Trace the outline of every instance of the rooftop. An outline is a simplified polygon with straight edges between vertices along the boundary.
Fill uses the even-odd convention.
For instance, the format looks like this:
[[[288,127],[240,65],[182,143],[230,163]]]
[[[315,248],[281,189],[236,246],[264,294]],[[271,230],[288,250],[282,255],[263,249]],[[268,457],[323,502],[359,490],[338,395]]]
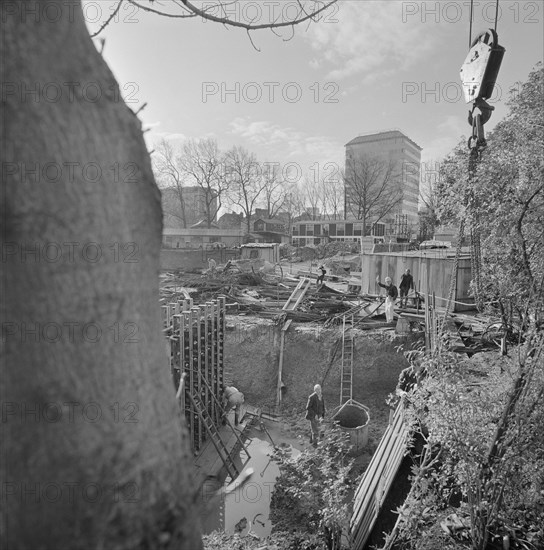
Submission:
[[[285,225],[285,221],[281,219],[277,218],[264,218],[260,217],[255,220],[255,222],[260,221],[261,221],[267,224],[276,225]]]
[[[456,248],[443,248],[441,249],[413,250],[393,252],[375,252],[369,253],[365,252],[365,255],[370,255],[393,256],[407,258],[419,258],[426,259],[424,258],[445,259],[454,259],[456,255]],[[465,259],[470,257],[470,247],[461,247],[460,258]]]
[[[409,138],[406,134],[399,129],[390,129],[382,131],[361,134],[347,143],[345,146],[347,147],[353,145],[361,143],[367,143],[375,141],[392,139],[399,138],[403,138],[407,140],[418,149],[421,151],[422,147]]]
[[[269,248],[277,246],[279,246],[279,243],[249,243],[241,245],[241,248]]]

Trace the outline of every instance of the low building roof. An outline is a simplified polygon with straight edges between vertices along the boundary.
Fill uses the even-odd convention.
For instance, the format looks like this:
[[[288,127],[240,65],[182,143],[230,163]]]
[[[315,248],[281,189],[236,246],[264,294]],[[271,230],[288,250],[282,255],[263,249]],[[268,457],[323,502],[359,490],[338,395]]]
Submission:
[[[285,221],[281,219],[277,218],[272,219],[268,218],[260,218],[260,217],[256,219],[254,223],[258,221],[261,221],[267,224],[274,224],[285,225]]]
[[[228,236],[242,236],[243,232],[240,228],[227,228],[225,229],[213,227],[209,229],[200,227],[201,228],[167,228],[166,226],[163,230],[163,236],[195,236],[200,235],[207,236],[205,235]]]
[[[249,243],[241,245],[242,248],[269,248],[280,245],[278,244],[280,243]]]
[[[444,249],[411,250],[408,251],[386,252],[365,252],[365,255],[372,255],[387,256],[409,258],[418,258],[453,259],[456,255],[456,248],[446,248]],[[470,258],[470,251],[469,247],[462,247],[459,257],[465,259]]]

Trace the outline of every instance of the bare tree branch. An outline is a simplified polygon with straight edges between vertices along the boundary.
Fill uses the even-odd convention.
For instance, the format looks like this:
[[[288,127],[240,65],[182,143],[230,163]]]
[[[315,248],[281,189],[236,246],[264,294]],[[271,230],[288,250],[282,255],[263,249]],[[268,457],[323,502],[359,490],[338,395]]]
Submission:
[[[166,213],[175,217],[181,221],[183,227],[187,228],[187,220],[183,178],[178,166],[178,159],[176,158],[174,149],[171,143],[163,139],[157,147],[156,155],[153,160],[153,167],[160,185],[162,179],[166,177],[166,183],[165,188],[175,189],[174,190],[179,202],[179,211],[176,207],[173,211],[167,211]]]
[[[370,222],[375,223],[381,220],[397,206],[402,199],[400,184],[401,176],[395,163],[391,160],[378,157],[359,156],[355,158],[348,159],[344,176],[344,180],[346,191],[346,216],[349,209],[357,220],[363,220],[363,234],[366,235],[366,227]]]
[[[182,156],[180,160],[180,167],[182,171],[192,182],[203,190],[204,206],[207,227],[210,228],[216,217],[222,205],[222,199],[228,187],[228,182],[225,172],[224,156],[220,151],[216,140],[209,138],[198,141],[190,140],[184,144]]]
[[[296,25],[308,20],[315,20],[317,15],[325,11],[338,0],[331,0],[326,2],[320,7],[316,9],[311,13],[307,13],[304,7],[299,3],[300,9],[296,17],[291,21],[282,22],[266,23],[255,25],[233,20],[226,17],[217,17],[197,7],[188,0],[181,0],[188,10],[190,10],[192,13],[205,19],[231,26],[243,28],[249,30],[254,30],[285,27]],[[313,1],[314,6],[322,3]]]
[[[111,21],[115,18],[119,11],[124,0],[119,0],[119,1],[115,9],[112,14],[102,25],[97,32],[91,34],[91,38],[93,38],[97,36],[106,26],[108,26]],[[102,50],[103,48],[103,43],[102,45]]]
[[[286,203],[287,197],[285,186],[285,183],[282,178],[279,164],[266,162],[262,165],[264,166],[263,174],[264,192],[267,212],[270,218],[274,218]]]
[[[251,232],[251,219],[255,206],[265,189],[265,184],[261,174],[261,170],[254,155],[242,147],[236,146],[227,152],[225,159],[227,178],[229,181],[230,190],[229,197],[230,202],[240,207],[246,218],[246,225],[248,236]]]
[[[269,29],[279,36],[273,29],[288,27],[292,29],[292,36],[283,40],[290,40],[294,35],[294,26],[306,22],[314,22],[318,20],[318,15],[329,9],[329,8],[339,0],[313,0],[309,3],[297,0],[298,12],[294,18],[288,21],[281,21],[279,16],[272,21],[265,23],[254,23],[255,18],[249,22],[245,22],[229,17],[225,7],[237,4],[237,0],[230,2],[224,2],[218,1],[214,4],[206,7],[200,8],[188,0],[176,0],[172,3],[180,9],[183,13],[173,13],[169,11],[154,8],[148,5],[144,5],[136,0],[126,0],[131,4],[147,12],[167,17],[184,19],[197,17],[221,24],[227,27],[238,27],[246,30],[252,46],[259,51],[252,39],[250,32],[256,30]],[[120,0],[115,11],[93,36],[97,36],[111,22],[118,12],[121,4],[125,0]],[[216,15],[212,12],[219,8],[223,15]],[[308,10],[307,5],[312,5],[314,9]]]
[[[176,18],[189,18],[196,17],[196,14],[189,13],[185,14],[173,14],[166,12],[160,11],[152,8],[148,6],[144,6],[135,0],[126,0],[130,3],[138,7],[144,11],[148,12],[153,13],[167,17]]]

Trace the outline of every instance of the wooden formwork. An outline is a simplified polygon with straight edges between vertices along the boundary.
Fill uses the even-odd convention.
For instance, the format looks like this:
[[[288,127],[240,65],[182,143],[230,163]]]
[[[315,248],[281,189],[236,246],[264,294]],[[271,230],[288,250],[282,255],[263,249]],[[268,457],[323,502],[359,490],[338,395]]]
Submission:
[[[201,450],[207,434],[202,415],[195,410],[191,395],[199,398],[209,416],[218,427],[221,421],[220,405],[224,376],[225,297],[221,297],[205,304],[195,306],[191,300],[182,300],[162,306],[162,315],[165,333],[170,345],[170,366],[175,388],[179,386],[182,374],[185,374],[184,405],[186,418],[191,437],[193,452],[197,453]]]

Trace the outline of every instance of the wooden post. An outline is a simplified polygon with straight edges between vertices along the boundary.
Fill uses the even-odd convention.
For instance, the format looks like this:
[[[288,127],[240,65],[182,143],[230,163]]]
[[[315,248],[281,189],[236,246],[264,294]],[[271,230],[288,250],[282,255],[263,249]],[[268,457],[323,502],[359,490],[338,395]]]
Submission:
[[[183,397],[181,402],[183,406],[182,409],[182,414],[186,417],[187,426],[190,426],[190,419],[187,415],[187,403],[190,401],[186,399],[187,384],[189,375],[186,368],[186,337],[185,333],[186,329],[185,314],[181,312],[180,317],[179,346],[180,352],[180,374],[184,382],[183,385]]]
[[[162,314],[163,328],[167,329],[170,325],[169,311],[169,307],[166,305],[162,305],[161,308]]]
[[[216,397],[213,389],[214,383],[213,378],[212,363],[210,360],[210,346],[211,342],[210,333],[210,304],[208,301],[201,309],[203,316],[203,328],[204,334],[202,335],[203,355],[203,371],[209,387],[206,391],[207,404],[209,413],[213,420],[215,417],[215,402],[214,397]]]
[[[431,322],[429,305],[429,296],[426,291],[425,298],[425,347],[427,352],[432,352],[432,343],[430,337],[430,326]]]
[[[293,320],[289,319],[284,324],[281,330],[280,348],[280,352],[278,370],[277,392],[276,405],[279,413],[279,408],[281,404],[281,396],[282,380],[283,360],[284,346],[285,338],[285,334],[290,325]]]
[[[217,348],[217,330],[216,317],[217,303],[214,299],[210,304],[210,366],[212,373],[212,377],[213,381],[212,390],[220,402],[222,389],[221,382],[217,365],[217,356],[216,352]],[[214,420],[218,425],[220,421],[220,411],[216,406]]]
[[[173,316],[172,334],[169,339],[171,352],[171,372],[177,387],[179,384],[179,379],[183,372],[183,366],[181,358],[180,337],[181,315],[177,314]]]
[[[226,321],[225,317],[226,303],[226,296],[219,296],[219,303],[217,323],[218,323],[217,330],[218,334],[217,349],[217,360],[218,368],[221,373],[222,384],[224,381],[225,376],[224,367],[224,343],[225,325]]]
[[[345,318],[345,314],[342,318],[342,344],[341,367],[341,377],[340,384],[341,382],[340,399],[340,407],[343,403],[342,400],[343,395],[344,375],[344,364],[345,342],[345,325],[346,327]]]
[[[200,337],[199,308],[195,307],[191,307],[191,335],[193,382],[193,394],[194,394],[201,398],[202,394],[201,380],[199,375],[200,371],[200,351],[199,347],[200,341]],[[198,426],[198,429],[196,435],[196,444],[197,450],[200,450],[203,440],[203,432],[205,428],[203,426],[199,416],[194,419]]]
[[[193,365],[193,355],[192,314],[191,310],[184,313],[185,334],[186,342],[184,348],[184,356],[186,364],[186,372],[188,373],[187,392],[194,392],[195,388],[195,379]],[[191,440],[193,451],[197,451],[196,438],[196,430],[198,430],[198,426],[196,422],[197,416],[192,404],[191,400],[187,400],[190,405],[190,420],[189,424],[190,428]]]

